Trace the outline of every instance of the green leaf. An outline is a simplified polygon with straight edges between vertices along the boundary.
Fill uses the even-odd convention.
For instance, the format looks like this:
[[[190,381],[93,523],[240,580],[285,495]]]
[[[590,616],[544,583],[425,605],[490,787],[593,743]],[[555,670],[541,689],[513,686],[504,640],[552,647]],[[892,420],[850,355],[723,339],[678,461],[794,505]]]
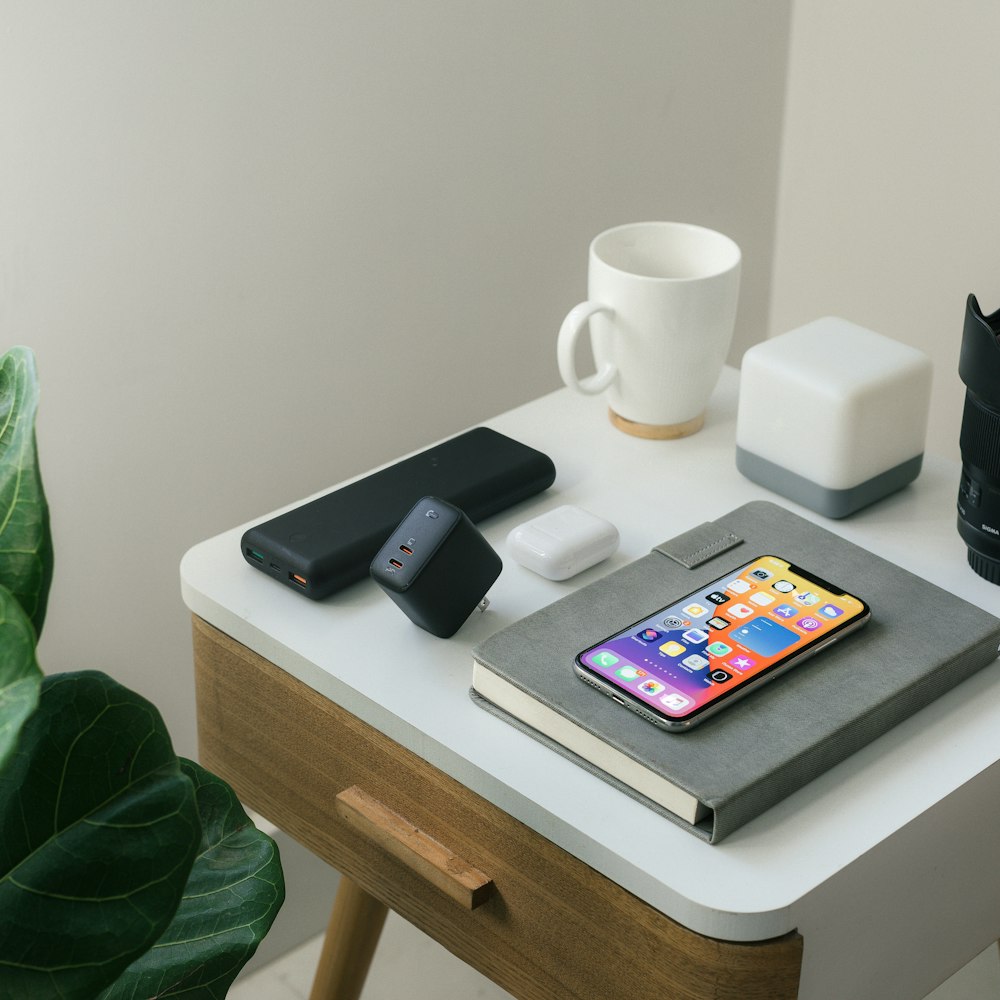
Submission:
[[[103,674],[83,671],[44,679],[38,707],[24,725],[19,743],[0,777],[0,998],[29,998],[33,1000],[93,998],[160,937],[176,911],[201,839],[193,785],[181,770],[160,715],[150,703]]]
[[[14,347],[0,359],[0,583],[13,593],[33,623],[36,633],[41,633],[53,571],[53,555],[49,524],[49,514],[39,470],[35,437],[35,422],[39,393],[34,356],[28,348]]]
[[[226,995],[229,987],[268,931],[284,899],[284,882],[276,843],[254,827],[228,784],[193,762],[181,758],[181,767],[194,783],[203,830],[202,846],[189,878],[180,907],[171,924],[153,949],[134,963],[99,1000],[144,1000],[148,998],[182,997],[186,1000],[218,1000]]]
[[[34,710],[38,702],[42,674],[35,657],[35,633],[32,625],[19,604],[5,588],[0,587],[0,773],[17,743],[18,737],[24,722]]]

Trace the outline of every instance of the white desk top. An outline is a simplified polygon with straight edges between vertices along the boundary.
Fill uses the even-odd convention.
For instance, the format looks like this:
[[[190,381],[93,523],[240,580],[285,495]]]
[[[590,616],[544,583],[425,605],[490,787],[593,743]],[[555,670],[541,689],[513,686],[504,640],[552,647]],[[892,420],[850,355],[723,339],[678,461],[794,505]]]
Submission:
[[[922,832],[935,818],[970,809],[962,795],[985,773],[1000,786],[1000,661],[715,846],[706,844],[473,705],[469,697],[473,644],[516,619],[649,551],[655,544],[752,499],[773,499],[995,614],[1000,608],[1000,591],[969,570],[954,523],[959,466],[929,455],[915,484],[844,521],[832,522],[755,486],[735,471],[734,450],[738,373],[727,368],[711,402],[704,430],[684,440],[655,442],[631,438],[612,428],[599,401],[560,390],[485,423],[552,456],[558,472],[551,490],[480,526],[504,560],[504,571],[490,592],[491,609],[474,615],[451,640],[439,640],[412,625],[369,580],[315,604],[246,565],[239,550],[243,525],[193,547],[180,564],[184,600],[192,611],[287,670],[676,920],[703,934],[733,940],[759,940],[797,929],[830,932],[831,913],[845,905],[855,916],[832,935],[857,939],[865,892],[881,893],[878,921],[906,921],[908,909],[927,903],[871,871],[894,868],[881,860],[884,845],[904,835],[914,858],[926,849],[948,866],[978,847],[960,844],[957,833],[937,854]],[[575,503],[614,522],[622,535],[618,554],[569,582],[548,582],[516,564],[505,552],[505,537],[514,524],[565,503]],[[982,945],[959,928],[968,954],[941,945],[951,972],[988,943],[994,928],[981,928]],[[885,895],[899,895],[899,913],[885,911]],[[803,995],[822,995],[814,988],[804,966]],[[918,970],[919,982],[943,974]],[[986,819],[1000,818],[1000,797]],[[906,882],[906,873],[883,876]],[[851,899],[838,900],[839,884]]]

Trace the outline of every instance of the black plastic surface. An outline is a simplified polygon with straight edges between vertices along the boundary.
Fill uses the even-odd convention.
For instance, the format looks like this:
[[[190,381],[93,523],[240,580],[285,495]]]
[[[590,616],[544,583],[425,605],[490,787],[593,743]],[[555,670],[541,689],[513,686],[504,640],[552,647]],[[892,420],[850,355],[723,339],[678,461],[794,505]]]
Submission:
[[[398,607],[418,626],[441,638],[448,638],[457,631],[481,601],[502,570],[502,561],[468,517],[458,508],[434,497],[424,497],[410,510],[376,555],[371,565],[371,575]]]
[[[476,523],[548,488],[555,479],[555,468],[548,455],[486,427],[478,427],[247,530],[240,541],[244,561],[309,598],[319,600],[367,576],[370,563],[382,544],[420,497],[435,496],[459,507]]]

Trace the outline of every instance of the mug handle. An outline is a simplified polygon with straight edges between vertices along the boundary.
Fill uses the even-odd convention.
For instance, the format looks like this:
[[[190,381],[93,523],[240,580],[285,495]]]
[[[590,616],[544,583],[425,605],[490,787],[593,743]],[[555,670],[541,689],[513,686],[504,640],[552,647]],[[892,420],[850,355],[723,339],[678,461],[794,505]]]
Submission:
[[[567,386],[587,395],[598,394],[608,387],[617,375],[617,368],[612,362],[605,362],[596,373],[583,379],[578,378],[575,368],[575,354],[577,341],[584,327],[588,327],[590,318],[597,313],[605,313],[612,317],[615,311],[609,306],[599,303],[587,301],[579,304],[570,310],[562,324],[557,338],[557,358],[560,375]]]

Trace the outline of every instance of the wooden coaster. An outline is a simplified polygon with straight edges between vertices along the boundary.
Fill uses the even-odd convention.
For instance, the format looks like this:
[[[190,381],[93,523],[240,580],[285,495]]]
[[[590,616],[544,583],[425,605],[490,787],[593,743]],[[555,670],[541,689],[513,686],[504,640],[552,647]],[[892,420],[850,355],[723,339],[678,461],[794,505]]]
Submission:
[[[653,425],[631,421],[619,415],[609,408],[609,416],[612,424],[618,429],[630,435],[642,438],[660,440],[681,438],[695,433],[702,428],[704,421],[704,413],[683,423],[664,425]]]

